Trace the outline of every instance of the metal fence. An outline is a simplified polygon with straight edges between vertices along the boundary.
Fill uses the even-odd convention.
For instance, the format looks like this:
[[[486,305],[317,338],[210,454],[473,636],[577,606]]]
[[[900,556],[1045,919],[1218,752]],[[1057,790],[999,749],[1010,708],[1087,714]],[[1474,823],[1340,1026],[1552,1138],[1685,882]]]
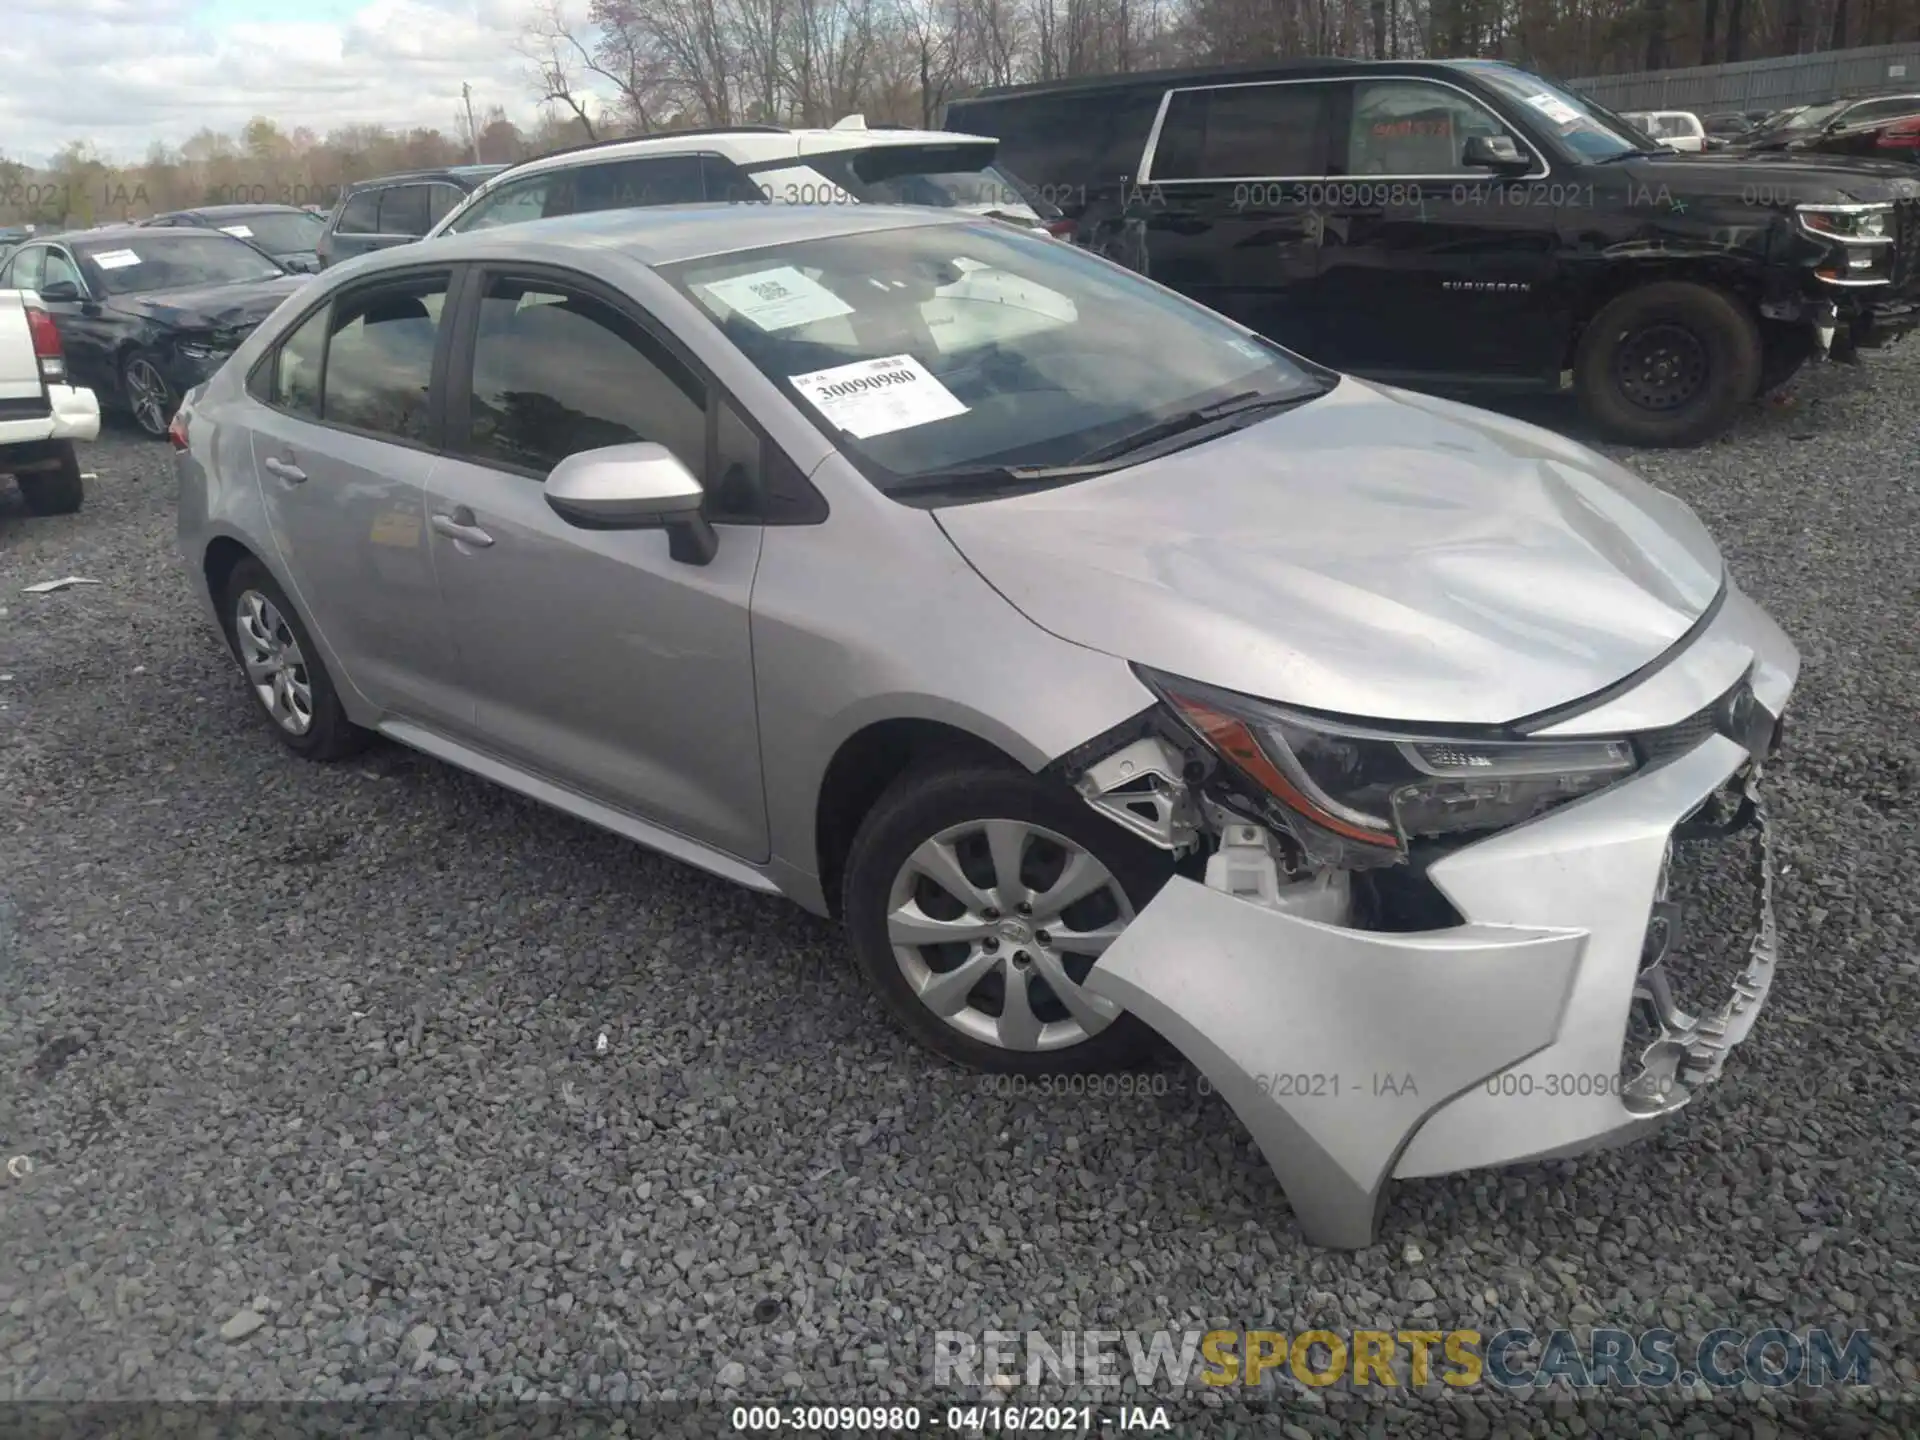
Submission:
[[[1920,42],[1796,55],[1699,67],[1573,79],[1566,85],[1615,110],[1681,109],[1701,113],[1783,108],[1845,94],[1910,87],[1920,94]]]

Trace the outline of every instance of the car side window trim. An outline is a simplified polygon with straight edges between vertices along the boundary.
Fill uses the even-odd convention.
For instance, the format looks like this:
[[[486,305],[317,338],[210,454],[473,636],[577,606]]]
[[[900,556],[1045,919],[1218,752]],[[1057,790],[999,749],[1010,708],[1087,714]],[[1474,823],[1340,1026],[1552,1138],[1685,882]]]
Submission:
[[[1351,87],[1359,80],[1387,79],[1435,85],[1456,91],[1500,121],[1501,125],[1532,157],[1539,168],[1509,178],[1490,173],[1481,177],[1477,173],[1368,175],[1367,182],[1443,181],[1458,184],[1465,178],[1481,178],[1501,183],[1544,179],[1552,173],[1551,163],[1533,140],[1500,109],[1467,88],[1449,80],[1421,74],[1369,74],[1313,77],[1294,80],[1267,80],[1173,87],[1164,91],[1142,155],[1135,185],[1141,187],[1202,186],[1253,182],[1298,181],[1307,182],[1346,177],[1330,170],[1319,174],[1287,174],[1158,179],[1152,176],[1152,164],[1173,98],[1177,94],[1287,85],[1322,85]]]
[[[720,405],[726,405],[759,438],[761,449],[760,489],[766,494],[776,469],[786,467],[780,482],[797,518],[711,517],[712,523],[749,525],[818,524],[828,517],[828,504],[757,419],[729,388],[664,326],[631,298],[584,273],[539,263],[468,262],[464,286],[456,296],[450,291],[448,304],[457,304],[453,325],[441,327],[448,347],[443,395],[443,452],[468,463],[542,483],[547,473],[471,451],[472,382],[481,304],[493,282],[502,279],[553,285],[606,305],[645,332],[688,371],[705,392],[705,431],[707,451],[700,466],[703,486],[713,486]]]
[[[305,310],[285,327],[247,375],[244,388],[250,399],[275,413],[301,423],[425,453],[447,454],[447,382],[455,326],[447,323],[449,312],[458,318],[454,306],[470,263],[432,265],[389,271],[335,291]],[[376,431],[330,419],[326,414],[326,381],[333,348],[333,326],[329,321],[316,382],[320,401],[320,415],[301,414],[271,402],[272,377],[282,346],[324,310],[332,313],[342,299],[358,299],[376,292],[442,276],[447,278],[428,389],[427,436],[419,440],[385,431]],[[264,395],[259,384],[263,372],[268,377]]]

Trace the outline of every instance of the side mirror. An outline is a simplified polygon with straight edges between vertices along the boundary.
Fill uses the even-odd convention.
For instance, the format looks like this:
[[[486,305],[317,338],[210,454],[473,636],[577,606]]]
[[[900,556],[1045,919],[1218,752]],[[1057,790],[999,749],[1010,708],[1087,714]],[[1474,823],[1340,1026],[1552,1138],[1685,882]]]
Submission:
[[[1531,159],[1511,136],[1504,135],[1472,135],[1467,138],[1463,151],[1463,164],[1469,167],[1490,169],[1498,173],[1525,172],[1531,165]]]
[[[705,497],[701,483],[664,445],[643,442],[611,446],[572,454],[557,464],[544,482],[544,498],[557,515],[576,527],[601,530],[668,529],[671,557],[686,563],[707,565],[717,551],[717,536],[701,512]]]
[[[44,284],[38,292],[42,301],[61,302],[78,302],[83,298],[76,283],[70,280],[57,280]]]

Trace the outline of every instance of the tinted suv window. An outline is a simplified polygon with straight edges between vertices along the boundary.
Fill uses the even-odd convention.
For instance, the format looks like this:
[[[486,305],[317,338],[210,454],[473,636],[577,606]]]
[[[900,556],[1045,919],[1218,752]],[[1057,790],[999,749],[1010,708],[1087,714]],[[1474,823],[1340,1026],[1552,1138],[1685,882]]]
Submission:
[[[326,360],[322,414],[327,422],[415,441],[428,438],[428,392],[447,277],[436,275],[351,294],[334,302]]]
[[[544,474],[568,454],[616,444],[649,441],[665,445],[695,474],[705,473],[706,410],[704,389],[696,378],[652,336],[614,309],[590,297],[565,292],[546,282],[523,282],[503,277],[492,281],[481,307],[475,342],[469,448],[476,456]]]
[[[574,172],[574,209],[579,212],[699,202],[704,199],[701,159],[695,154],[636,159],[583,167]]]
[[[336,233],[354,235],[375,233],[378,223],[379,191],[365,191],[349,197],[335,227]]]
[[[1357,176],[1444,176],[1470,173],[1462,163],[1463,148],[1468,136],[1503,134],[1506,129],[1490,112],[1456,90],[1422,81],[1359,81],[1355,86],[1346,157],[1347,172]]]
[[[1154,180],[1253,178],[1320,175],[1325,172],[1325,125],[1332,86],[1327,83],[1281,83],[1180,91],[1172,95],[1150,169]]]
[[[423,236],[429,227],[429,206],[428,187],[424,185],[403,185],[387,189],[381,194],[378,228],[380,234],[406,236]]]

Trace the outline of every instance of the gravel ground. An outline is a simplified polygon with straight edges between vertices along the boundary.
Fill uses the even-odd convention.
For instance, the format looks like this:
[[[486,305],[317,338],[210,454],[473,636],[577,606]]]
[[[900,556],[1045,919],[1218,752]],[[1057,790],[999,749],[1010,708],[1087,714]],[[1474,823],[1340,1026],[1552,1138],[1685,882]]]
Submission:
[[[76,518],[29,519],[0,487],[0,1157],[26,1157],[0,1179],[0,1400],[569,1398],[682,1404],[715,1427],[733,1399],[952,1401],[979,1393],[933,1390],[928,1361],[937,1329],[1650,1325],[1871,1329],[1877,1383],[1912,1390],[1919,1281],[1911,1062],[1919,1011],[1915,694],[1920,691],[1920,346],[1808,377],[1793,407],[1758,410],[1726,442],[1635,462],[1699,507],[1744,583],[1800,643],[1806,662],[1786,752],[1769,789],[1787,869],[1778,895],[1786,960],[1768,1011],[1721,1086],[1651,1142],[1598,1157],[1398,1186],[1377,1248],[1352,1256],[1304,1249],[1268,1171],[1229,1111],[1173,1068],[1135,1096],[1008,1097],[941,1066],[893,1035],[852,978],[831,928],[394,747],[333,768],[298,762],[270,740],[175,567],[167,451],[114,429],[88,452],[88,505]],[[1580,1434],[1912,1433],[1915,1409],[1817,1408],[1752,1392],[1709,1402],[1679,1392],[1521,1404],[1294,1394],[1286,1416],[1180,1403],[1182,1433]],[[104,583],[39,597],[21,587],[72,572]]]

